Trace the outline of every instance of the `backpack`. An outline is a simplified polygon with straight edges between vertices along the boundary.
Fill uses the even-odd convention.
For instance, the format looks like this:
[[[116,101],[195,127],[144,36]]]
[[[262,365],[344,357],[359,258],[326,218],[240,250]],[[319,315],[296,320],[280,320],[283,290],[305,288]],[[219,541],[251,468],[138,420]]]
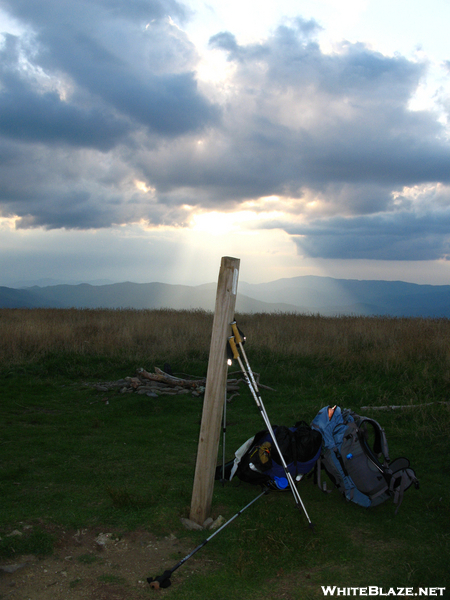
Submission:
[[[270,488],[280,490],[288,489],[288,484],[279,454],[268,431],[264,429],[248,439],[235,453],[235,459],[225,465],[225,478],[231,480],[235,475],[241,480],[248,483],[259,485],[264,485]],[[272,427],[277,442],[291,476],[295,479],[300,480],[302,476],[312,470],[321,453],[322,445],[322,436],[319,431],[313,430],[305,421],[299,421],[294,427],[276,426]],[[217,466],[215,479],[221,479],[223,475],[223,466]]]
[[[391,462],[385,432],[378,422],[373,419],[359,416],[349,409],[326,406],[320,410],[310,426],[322,434],[323,442],[322,454],[317,464],[317,482],[321,488],[320,471],[322,467],[331,480],[346,499],[366,508],[376,506],[391,498],[397,506],[396,514],[403,499],[404,492],[413,484],[418,489],[419,483],[408,459],[402,457]],[[326,492],[326,482],[322,488]]]

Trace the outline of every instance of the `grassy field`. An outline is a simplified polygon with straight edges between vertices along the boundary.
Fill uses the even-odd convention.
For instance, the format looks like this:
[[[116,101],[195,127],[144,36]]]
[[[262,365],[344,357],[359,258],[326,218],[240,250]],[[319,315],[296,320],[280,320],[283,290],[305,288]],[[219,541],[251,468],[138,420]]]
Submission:
[[[301,419],[310,422],[321,407],[334,403],[378,419],[386,430],[392,457],[408,456],[420,480],[421,490],[409,489],[397,516],[392,502],[368,511],[345,502],[337,492],[322,494],[310,478],[298,486],[317,533],[311,534],[288,493],[273,493],[261,499],[191,560],[203,567],[196,577],[182,577],[182,566],[171,588],[162,592],[174,599],[323,598],[321,585],[402,587],[446,587],[450,597],[450,411],[448,402],[450,382],[450,320],[345,317],[337,318],[277,314],[237,315],[238,324],[247,336],[246,351],[253,369],[261,374],[261,383],[276,389],[262,392],[269,417],[278,424],[290,425]],[[57,545],[59,528],[109,527],[124,531],[144,528],[162,537],[174,534],[192,548],[205,538],[205,533],[185,531],[180,522],[189,512],[203,399],[186,396],[162,396],[157,399],[109,391],[107,400],[89,384],[132,376],[139,366],[150,370],[169,361],[174,372],[205,377],[213,315],[200,311],[0,310],[0,377],[1,395],[0,448],[0,561],[22,554],[47,554]],[[264,425],[249,391],[241,384],[241,393],[227,407],[227,456]],[[223,486],[216,482],[212,515],[229,518],[256,496],[260,489],[235,481]],[[372,408],[386,405],[406,405],[412,407],[380,412]],[[7,533],[18,528],[25,532],[21,537],[7,537]]]

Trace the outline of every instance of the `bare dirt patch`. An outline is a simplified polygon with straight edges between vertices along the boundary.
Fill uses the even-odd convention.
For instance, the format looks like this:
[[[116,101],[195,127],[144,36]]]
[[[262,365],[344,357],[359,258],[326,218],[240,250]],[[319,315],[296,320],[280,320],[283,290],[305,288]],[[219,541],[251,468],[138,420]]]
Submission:
[[[42,558],[34,556],[19,556],[9,560],[0,560],[0,600],[68,600],[139,600],[149,596],[147,577],[161,574],[165,570],[172,567],[191,550],[185,541],[181,541],[173,535],[160,539],[146,531],[136,531],[123,534],[108,530],[82,530],[74,532],[61,532],[53,555]],[[199,567],[194,561],[190,567],[183,567],[184,571],[176,575],[179,583]]]

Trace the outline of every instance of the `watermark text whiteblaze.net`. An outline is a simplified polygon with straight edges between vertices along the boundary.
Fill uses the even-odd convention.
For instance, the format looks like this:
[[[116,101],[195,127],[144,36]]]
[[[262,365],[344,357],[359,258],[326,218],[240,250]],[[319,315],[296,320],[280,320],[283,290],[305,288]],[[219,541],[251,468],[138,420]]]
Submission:
[[[376,586],[358,587],[321,586],[324,596],[332,596],[343,597],[348,596],[397,597],[443,597],[446,589],[445,587],[427,587],[409,588],[395,587],[385,588]]]

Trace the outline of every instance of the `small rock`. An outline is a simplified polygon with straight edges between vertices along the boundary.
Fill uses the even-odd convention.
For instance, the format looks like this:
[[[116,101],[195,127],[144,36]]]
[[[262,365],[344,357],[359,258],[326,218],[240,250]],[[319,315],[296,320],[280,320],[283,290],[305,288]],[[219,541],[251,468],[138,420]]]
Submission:
[[[185,527],[190,530],[203,530],[203,527],[197,523],[189,519],[185,518],[181,518],[181,521],[184,526]]]
[[[225,522],[225,518],[221,515],[219,515],[219,517],[211,524],[209,528],[210,530],[214,530],[218,528]]]
[[[203,524],[203,528],[205,529],[209,529],[210,528],[214,521],[210,516],[209,518],[207,518]]]
[[[105,392],[109,391],[109,388],[107,386],[101,385],[95,385],[94,388],[98,391]]]
[[[9,535],[8,533],[6,537],[16,536],[20,536],[19,537],[23,535],[19,530],[13,530]]]
[[[25,567],[27,563],[22,563],[20,564],[4,565],[0,565],[0,571],[7,573],[13,573],[20,569]]]
[[[99,534],[95,540],[95,542],[100,549],[103,549],[110,540],[110,538],[112,534],[110,533],[105,534],[101,533],[102,534]]]

